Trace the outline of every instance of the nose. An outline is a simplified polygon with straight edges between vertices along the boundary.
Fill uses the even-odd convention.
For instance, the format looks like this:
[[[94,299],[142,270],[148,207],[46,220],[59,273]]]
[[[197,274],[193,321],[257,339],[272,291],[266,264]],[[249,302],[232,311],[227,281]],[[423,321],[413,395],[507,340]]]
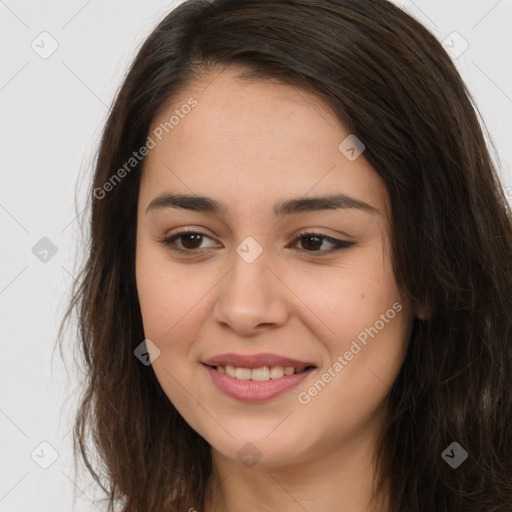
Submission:
[[[277,328],[285,324],[289,316],[290,305],[287,301],[290,293],[283,281],[283,276],[279,276],[278,272],[270,268],[264,253],[250,264],[235,253],[233,267],[216,288],[218,295],[214,310],[215,320],[225,328],[229,328],[238,334],[245,336],[255,335],[265,331]]]

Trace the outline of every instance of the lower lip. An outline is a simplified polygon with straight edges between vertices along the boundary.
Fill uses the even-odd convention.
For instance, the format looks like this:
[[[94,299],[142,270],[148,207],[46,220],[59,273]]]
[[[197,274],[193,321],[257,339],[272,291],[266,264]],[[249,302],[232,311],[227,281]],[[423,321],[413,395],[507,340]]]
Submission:
[[[310,368],[299,373],[288,376],[284,376],[278,379],[270,379],[266,381],[240,380],[218,372],[217,370],[207,365],[203,365],[210,375],[214,383],[220,391],[232,398],[246,402],[259,402],[273,398],[295,387],[307,377],[315,368]]]

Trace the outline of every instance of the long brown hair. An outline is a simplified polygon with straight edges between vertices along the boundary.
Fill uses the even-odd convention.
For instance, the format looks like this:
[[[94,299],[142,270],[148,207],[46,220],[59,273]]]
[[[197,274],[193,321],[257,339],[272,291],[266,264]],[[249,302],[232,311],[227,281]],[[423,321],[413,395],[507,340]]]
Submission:
[[[365,156],[386,184],[392,206],[392,249],[395,277],[406,299],[420,314],[415,318],[406,358],[388,398],[389,419],[382,433],[378,461],[379,489],[390,489],[392,512],[425,512],[512,511],[512,216],[484,137],[475,106],[452,61],[436,39],[424,26],[386,0],[187,0],[165,17],[143,44],[118,93],[104,130],[89,196],[91,206],[89,255],[76,284],[65,322],[75,311],[78,317],[81,361],[84,371],[84,390],[74,428],[75,452],[107,494],[110,511],[121,505],[123,512],[203,509],[206,482],[212,470],[209,445],[186,423],[163,392],[150,366],[142,365],[133,352],[144,338],[135,279],[136,208],[143,160],[105,192],[104,185],[146,142],[152,121],[160,110],[196,79],[230,65],[242,66],[244,80],[274,79],[315,93],[329,104],[338,117],[366,146]],[[454,470],[442,455],[454,441],[468,453],[468,459]]]

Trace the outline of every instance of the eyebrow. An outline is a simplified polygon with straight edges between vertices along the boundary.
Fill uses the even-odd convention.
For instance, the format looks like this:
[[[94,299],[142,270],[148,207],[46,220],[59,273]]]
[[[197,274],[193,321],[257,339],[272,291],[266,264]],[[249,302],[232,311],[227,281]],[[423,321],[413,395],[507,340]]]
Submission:
[[[380,212],[376,208],[356,198],[341,193],[339,194],[302,198],[298,198],[283,200],[276,203],[273,207],[273,212],[275,216],[280,216],[296,214],[306,212],[339,209],[354,209],[375,214]],[[227,206],[209,197],[196,195],[178,194],[162,194],[151,201],[146,210],[146,213],[153,211],[169,208],[185,209],[198,212],[209,213],[221,216],[226,215],[229,211]]]

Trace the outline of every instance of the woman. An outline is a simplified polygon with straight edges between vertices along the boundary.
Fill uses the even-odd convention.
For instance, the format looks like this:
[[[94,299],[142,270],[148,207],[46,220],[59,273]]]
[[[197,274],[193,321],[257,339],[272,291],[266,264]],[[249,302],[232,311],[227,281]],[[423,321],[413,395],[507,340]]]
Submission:
[[[444,48],[421,24],[385,0],[188,0],[169,14],[143,44],[116,98],[103,135],[91,191],[91,246],[69,313],[77,308],[87,378],[75,429],[76,452],[108,494],[111,511],[119,504],[123,511],[349,510],[354,511],[510,511],[512,506],[512,394],[509,378],[512,367],[512,218],[468,93]],[[91,438],[101,457],[102,469],[94,468],[88,443]]]

